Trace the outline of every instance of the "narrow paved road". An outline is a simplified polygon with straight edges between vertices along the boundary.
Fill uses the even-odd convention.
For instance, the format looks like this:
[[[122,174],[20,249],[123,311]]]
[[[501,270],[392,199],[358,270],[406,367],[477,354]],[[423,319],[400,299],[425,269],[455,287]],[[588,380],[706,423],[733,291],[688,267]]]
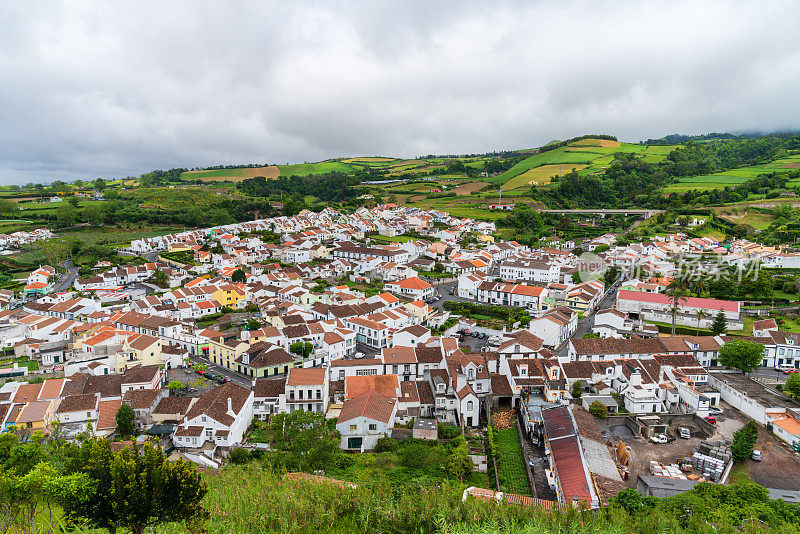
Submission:
[[[78,278],[78,270],[74,265],[72,261],[68,259],[61,262],[60,266],[66,269],[66,270],[54,284],[53,288],[54,292],[63,292],[69,290],[74,280]]]

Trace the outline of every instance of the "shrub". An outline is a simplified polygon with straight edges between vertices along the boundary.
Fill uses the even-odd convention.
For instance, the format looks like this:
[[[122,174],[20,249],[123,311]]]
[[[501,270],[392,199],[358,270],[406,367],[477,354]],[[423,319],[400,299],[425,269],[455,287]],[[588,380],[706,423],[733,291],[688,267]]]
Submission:
[[[438,435],[439,439],[453,439],[461,435],[461,431],[460,427],[449,425],[441,424],[441,422],[438,426]]]
[[[594,416],[602,419],[606,419],[608,415],[608,408],[602,403],[598,401],[594,401],[590,406],[588,412]]]
[[[250,452],[245,449],[241,447],[236,447],[231,450],[229,458],[231,462],[236,465],[241,465],[246,463],[250,461],[251,457]]]
[[[398,450],[398,442],[391,438],[387,437],[379,438],[379,439],[376,445],[375,451],[379,453],[384,452],[394,452]]]

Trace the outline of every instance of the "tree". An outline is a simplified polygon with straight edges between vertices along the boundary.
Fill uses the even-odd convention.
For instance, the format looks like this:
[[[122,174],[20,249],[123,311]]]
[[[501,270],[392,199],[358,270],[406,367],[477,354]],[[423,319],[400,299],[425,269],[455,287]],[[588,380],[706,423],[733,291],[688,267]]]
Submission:
[[[466,440],[462,434],[451,441],[449,445],[450,449],[448,452],[445,463],[445,469],[449,478],[455,478],[462,482],[468,478],[471,474],[473,469],[473,463],[469,456],[468,446]]]
[[[697,319],[697,332],[696,332],[699,337],[700,334],[700,326],[703,319],[709,315],[709,313],[704,309],[703,308],[699,308],[696,313]]]
[[[724,311],[720,310],[712,323],[711,327],[711,331],[713,335],[718,336],[724,334],[727,330],[727,321]]]
[[[291,413],[281,413],[274,416],[269,428],[272,448],[289,454],[287,460],[293,462],[298,469],[307,472],[316,469],[324,469],[331,466],[338,456],[343,453],[339,447],[340,436],[335,427],[335,420],[331,420],[333,424],[329,424],[321,413],[298,410]]]
[[[251,460],[251,455],[249,451],[241,447],[234,447],[231,451],[229,457],[232,464],[238,465],[242,465],[247,463]]]
[[[433,271],[439,273],[445,272],[444,271],[445,269],[443,264],[441,262],[437,262],[434,264]]]
[[[577,399],[581,397],[583,390],[583,388],[582,381],[578,380],[572,384],[571,394],[573,398]]]
[[[92,438],[85,441],[79,446],[70,444],[66,462],[67,471],[72,474],[85,473],[93,481],[94,491],[83,501],[66,501],[62,507],[68,518],[74,521],[84,520],[94,527],[107,529],[114,533],[118,527],[129,529],[136,534],[141,534],[147,527],[167,523],[185,521],[190,525],[208,517],[201,501],[207,492],[207,488],[201,476],[191,464],[182,460],[174,462],[167,460],[162,450],[149,442],[145,443],[142,451],[137,447],[126,447],[119,453],[115,454],[106,440]]]
[[[750,420],[739,430],[734,433],[731,446],[731,453],[734,460],[739,461],[748,459],[752,454],[758,435],[758,425],[754,420]]]
[[[760,367],[764,356],[764,345],[756,342],[751,342],[743,340],[732,340],[727,342],[719,349],[718,356],[718,360],[721,365],[735,368],[740,370],[746,374],[751,372]]]
[[[596,400],[590,406],[588,412],[595,417],[602,419],[606,419],[608,415],[608,410],[607,406],[600,402]]]
[[[232,282],[237,283],[242,283],[246,282],[246,274],[244,270],[240,268],[235,271],[234,272],[231,277]]]
[[[788,395],[796,399],[800,399],[800,374],[795,373],[790,375],[785,384],[783,388],[783,392]]]
[[[67,204],[59,207],[56,211],[56,217],[57,225],[62,228],[72,226],[74,225],[77,217],[77,213],[75,208],[71,205]]]
[[[157,269],[151,277],[150,281],[155,285],[162,288],[166,288],[168,284],[168,277],[165,271],[161,270],[162,269]]]
[[[50,238],[38,242],[36,246],[37,249],[43,252],[48,263],[53,266],[57,266],[61,261],[69,256],[69,249],[67,244],[64,240],[56,238]]]
[[[104,215],[103,211],[99,206],[95,205],[91,205],[84,209],[84,215],[89,223],[94,226],[98,226],[102,224],[104,220]]]
[[[676,331],[676,321],[680,306],[688,297],[688,292],[686,288],[686,284],[684,280],[679,278],[675,278],[672,283],[668,286],[665,292],[671,299],[672,330],[671,332],[674,337]]]
[[[619,266],[612,266],[604,271],[603,276],[604,281],[608,287],[612,285],[621,277],[622,270]]]
[[[18,203],[8,199],[0,199],[0,213],[5,215],[9,214],[13,214],[19,210],[19,205]]]
[[[116,414],[116,419],[117,429],[122,436],[130,436],[133,434],[135,427],[135,414],[130,405],[122,403]]]
[[[68,199],[69,204],[73,206],[74,208],[78,208],[80,203],[79,198],[74,195]]]
[[[312,342],[307,342],[297,341],[299,342],[292,343],[289,347],[290,352],[297,354],[304,358],[308,356],[313,350],[314,346]]]
[[[167,387],[172,393],[176,393],[186,388],[186,386],[184,382],[176,380],[173,380],[168,383]]]
[[[249,331],[261,329],[262,323],[256,319],[249,319],[246,325],[246,329]]]

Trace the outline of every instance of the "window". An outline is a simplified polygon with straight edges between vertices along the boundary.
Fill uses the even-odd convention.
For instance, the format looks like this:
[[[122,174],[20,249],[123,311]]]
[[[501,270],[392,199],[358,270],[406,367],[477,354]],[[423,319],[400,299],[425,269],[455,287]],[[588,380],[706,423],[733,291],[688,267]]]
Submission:
[[[467,406],[467,411],[472,411],[473,409],[473,403],[472,401],[468,401]]]
[[[353,431],[357,430],[357,425],[353,424],[351,424],[349,428],[352,432]]]
[[[377,429],[377,425],[375,424],[369,424],[369,430],[372,431],[376,431]]]
[[[91,418],[91,412],[87,411],[87,415],[86,413],[87,418]]]

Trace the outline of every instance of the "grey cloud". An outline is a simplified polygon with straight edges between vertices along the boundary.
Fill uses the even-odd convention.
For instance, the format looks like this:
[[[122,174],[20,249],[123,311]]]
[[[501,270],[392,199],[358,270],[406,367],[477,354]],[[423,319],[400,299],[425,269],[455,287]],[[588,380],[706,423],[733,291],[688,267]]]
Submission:
[[[98,1],[0,4],[0,19],[6,23],[0,41],[0,183],[134,175],[154,168],[229,163],[312,161],[334,156],[379,154],[405,156],[528,147],[588,132],[605,132],[631,141],[675,132],[800,129],[800,32],[800,10],[794,1],[761,2],[340,2],[137,2],[133,7]]]

